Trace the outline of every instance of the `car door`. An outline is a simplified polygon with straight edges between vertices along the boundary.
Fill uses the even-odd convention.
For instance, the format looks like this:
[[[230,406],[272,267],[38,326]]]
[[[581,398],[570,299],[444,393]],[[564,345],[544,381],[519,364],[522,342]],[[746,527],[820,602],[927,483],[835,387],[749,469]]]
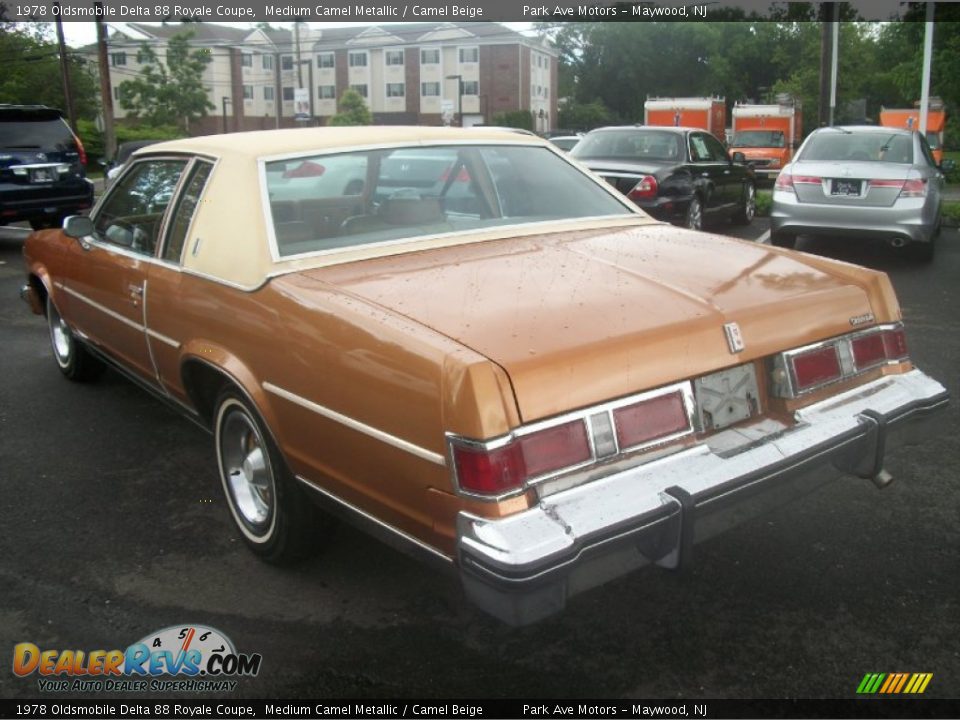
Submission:
[[[731,201],[730,196],[731,165],[722,146],[713,136],[705,132],[695,132],[690,134],[688,142],[692,169],[694,176],[694,183],[701,195],[705,214],[714,217],[726,211]]]
[[[188,404],[180,373],[182,343],[197,327],[197,316],[210,311],[203,301],[206,297],[190,291],[184,283],[195,285],[201,280],[182,271],[183,258],[186,253],[196,253],[201,240],[192,234],[194,217],[215,165],[213,161],[196,157],[185,173],[185,178],[171,208],[157,262],[150,268],[147,293],[147,306],[144,320],[150,352],[155,362],[158,383],[167,395],[184,404]]]
[[[74,246],[74,257],[63,277],[62,289],[69,298],[69,315],[72,325],[94,344],[142,379],[154,381],[156,374],[147,343],[144,315],[147,274],[154,260],[168,205],[187,163],[185,158],[142,159],[130,168],[92,215],[95,233]]]

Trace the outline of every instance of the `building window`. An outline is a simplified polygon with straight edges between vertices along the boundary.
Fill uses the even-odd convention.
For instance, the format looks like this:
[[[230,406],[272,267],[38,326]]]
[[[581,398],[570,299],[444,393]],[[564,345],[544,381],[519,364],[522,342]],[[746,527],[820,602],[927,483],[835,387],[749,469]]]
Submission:
[[[263,91],[264,101],[274,101],[275,97],[275,93],[274,88],[269,86],[264,86]]]
[[[292,102],[294,99],[294,87],[290,86],[282,87],[282,93],[283,101],[288,102]]]
[[[272,55],[265,54],[261,56],[262,58],[262,70],[274,70],[274,59]]]
[[[317,55],[317,68],[335,68],[335,57],[333,52],[324,52]]]
[[[111,65],[115,67],[120,66],[125,66],[127,63],[127,57],[125,52],[116,52],[111,54]]]
[[[368,89],[366,84],[356,84],[350,86],[350,89],[354,90],[364,98],[368,98]]]
[[[293,70],[293,55],[283,55],[281,58],[281,70]]]
[[[421,65],[436,65],[440,64],[440,48],[424,48],[426,49],[421,49],[420,60]]]
[[[241,53],[240,63],[242,67],[252,67],[252,53]]]
[[[242,85],[243,95],[244,100],[252,100],[254,97],[254,87],[251,85]]]
[[[421,95],[425,97],[440,97],[440,82],[425,82],[421,84]]]
[[[478,81],[463,81],[462,86],[462,94],[465,96],[474,96],[478,95]]]
[[[113,88],[113,97],[115,101],[119,101],[120,99],[120,89],[119,85],[114,85]]]
[[[478,47],[465,47],[463,48],[459,48],[459,61],[461,64],[470,63],[477,63],[479,59],[479,51]]]
[[[350,52],[348,55],[348,63],[350,67],[366,67],[368,63],[366,52]]]
[[[386,83],[386,97],[401,98],[405,96],[405,90],[404,83]]]
[[[334,85],[319,85],[318,88],[318,95],[320,99],[336,99],[336,89]]]
[[[550,68],[550,61],[549,57],[545,56],[543,56],[543,67],[545,70]]]
[[[388,66],[404,66],[404,52],[401,50],[385,50],[385,64]]]

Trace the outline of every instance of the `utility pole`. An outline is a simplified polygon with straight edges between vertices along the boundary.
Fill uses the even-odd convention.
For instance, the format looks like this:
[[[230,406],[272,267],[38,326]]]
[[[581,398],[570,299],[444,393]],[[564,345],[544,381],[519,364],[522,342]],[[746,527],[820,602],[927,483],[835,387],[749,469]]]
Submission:
[[[832,69],[831,56],[832,34],[835,2],[823,2],[820,9],[821,33],[821,41],[819,89],[819,126],[830,125],[830,82]]]
[[[96,1],[95,6],[98,11],[96,22],[101,100],[104,128],[104,152],[107,159],[112,160],[116,154],[117,146],[114,125],[114,114],[107,43],[107,35],[106,28],[102,19],[103,4]]]
[[[72,95],[72,91],[70,82],[69,63],[67,55],[61,16],[60,12],[56,12],[56,29],[58,41],[60,65],[64,96],[69,123],[72,130],[77,133],[76,113]],[[56,2],[52,4],[59,9],[60,3]]]
[[[934,16],[935,2],[927,2],[926,6],[925,29],[923,56],[921,97],[920,104],[920,117],[919,132],[926,138],[929,106],[929,91],[931,70],[932,48],[934,29]]]

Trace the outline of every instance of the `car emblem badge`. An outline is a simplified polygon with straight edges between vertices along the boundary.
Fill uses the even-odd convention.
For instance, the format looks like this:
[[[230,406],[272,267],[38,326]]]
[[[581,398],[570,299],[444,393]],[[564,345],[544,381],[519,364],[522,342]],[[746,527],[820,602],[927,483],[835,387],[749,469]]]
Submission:
[[[739,325],[735,322],[731,322],[724,325],[724,329],[728,345],[731,353],[735,354],[744,350],[745,346]]]
[[[871,313],[867,313],[852,317],[849,320],[851,326],[856,327],[867,324],[872,324],[875,320],[875,316]]]
[[[48,159],[47,158],[46,154],[42,153],[37,153],[37,157],[36,155],[38,161],[45,161]]]

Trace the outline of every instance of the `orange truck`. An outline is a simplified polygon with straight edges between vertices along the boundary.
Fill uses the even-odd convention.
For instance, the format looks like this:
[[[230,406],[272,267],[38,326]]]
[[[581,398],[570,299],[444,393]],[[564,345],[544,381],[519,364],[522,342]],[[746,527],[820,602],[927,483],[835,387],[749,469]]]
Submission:
[[[938,167],[943,163],[943,144],[946,121],[946,113],[943,101],[936,97],[930,97],[928,109],[926,138]],[[920,124],[920,111],[918,102],[917,107],[910,109],[893,109],[881,108],[880,117],[880,125],[885,127],[915,129],[919,130]]]
[[[726,112],[726,103],[723,97],[695,97],[693,98],[647,98],[644,108],[645,113],[644,124],[658,126],[674,126],[700,128],[706,130],[718,138],[721,142],[725,142]]]
[[[786,100],[777,104],[736,104],[732,111],[733,136],[730,145],[730,152],[741,152],[753,167],[758,178],[775,179],[783,167],[790,162],[802,136],[802,107],[798,101]]]

